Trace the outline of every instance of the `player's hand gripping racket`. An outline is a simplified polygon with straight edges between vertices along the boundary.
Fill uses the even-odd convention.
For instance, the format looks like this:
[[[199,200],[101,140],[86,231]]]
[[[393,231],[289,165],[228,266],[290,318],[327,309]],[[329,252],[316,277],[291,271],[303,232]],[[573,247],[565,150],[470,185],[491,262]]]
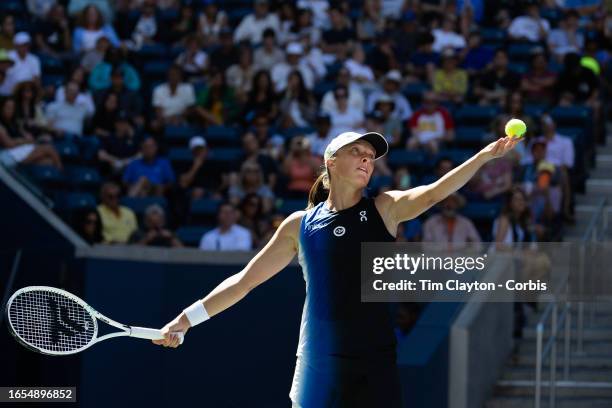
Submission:
[[[66,355],[81,352],[94,344],[110,338],[124,336],[154,340],[164,339],[161,330],[129,326],[113,321],[95,310],[78,297],[61,289],[43,286],[32,286],[20,289],[13,294],[6,305],[6,316],[9,330],[19,343],[32,350],[43,354],[54,355]],[[98,337],[98,328],[97,319],[122,330],[119,332],[111,333]],[[183,333],[177,332],[181,343],[183,342]]]

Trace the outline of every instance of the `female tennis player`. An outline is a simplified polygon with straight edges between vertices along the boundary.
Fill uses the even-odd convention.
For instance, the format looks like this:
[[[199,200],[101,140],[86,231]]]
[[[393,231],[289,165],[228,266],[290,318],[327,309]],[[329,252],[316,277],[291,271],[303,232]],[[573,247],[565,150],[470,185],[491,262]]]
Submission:
[[[360,242],[394,242],[398,224],[416,217],[464,185],[485,162],[505,154],[517,144],[517,139],[500,138],[432,184],[416,187],[406,191],[388,191],[374,198],[365,198],[363,193],[373,172],[374,161],[387,153],[388,146],[384,136],[373,132],[362,134],[347,131],[333,139],[324,152],[325,169],[311,188],[307,210],[295,212],[284,220],[266,246],[238,273],[226,279],[204,298],[187,308],[162,329],[165,339],[153,342],[168,347],[178,347],[179,339],[171,332],[183,332],[230,307],[248,294],[253,289],[283,269],[297,253],[306,284],[306,298],[302,316],[295,372],[290,394],[294,408],[353,407],[401,407],[401,393],[395,355],[395,338],[387,305],[383,303],[361,303],[360,298]]]

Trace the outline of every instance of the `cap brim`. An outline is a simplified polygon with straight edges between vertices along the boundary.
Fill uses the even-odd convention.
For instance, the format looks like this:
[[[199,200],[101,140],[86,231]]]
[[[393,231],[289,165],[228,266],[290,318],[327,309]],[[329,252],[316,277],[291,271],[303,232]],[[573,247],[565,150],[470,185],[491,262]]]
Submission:
[[[379,133],[375,132],[368,132],[359,137],[354,140],[364,140],[370,143],[374,148],[376,152],[375,160],[387,154],[389,148],[388,143],[384,136]]]

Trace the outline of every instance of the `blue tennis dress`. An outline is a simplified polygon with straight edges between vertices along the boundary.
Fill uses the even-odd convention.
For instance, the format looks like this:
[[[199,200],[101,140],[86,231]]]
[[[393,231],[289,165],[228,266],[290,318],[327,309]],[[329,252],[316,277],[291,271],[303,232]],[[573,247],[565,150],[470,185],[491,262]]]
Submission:
[[[361,290],[360,255],[362,242],[392,242],[396,239],[389,233],[372,199],[363,197],[355,206],[339,211],[330,211],[324,202],[307,211],[301,220],[299,241],[298,258],[303,271],[306,287],[306,296],[301,323],[296,366],[290,396],[294,407],[306,408],[347,407],[401,407],[401,394],[395,356],[396,343],[388,303],[361,303]]]

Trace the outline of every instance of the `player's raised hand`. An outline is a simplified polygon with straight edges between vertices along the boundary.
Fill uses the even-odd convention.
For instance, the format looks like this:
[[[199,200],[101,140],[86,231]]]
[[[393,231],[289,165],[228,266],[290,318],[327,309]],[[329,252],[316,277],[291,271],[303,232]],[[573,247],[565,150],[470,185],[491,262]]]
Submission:
[[[161,330],[164,339],[156,340],[152,340],[153,344],[174,348],[178,347],[181,343],[178,333],[185,335],[188,330],[190,326],[189,322],[184,313],[182,313],[170,322],[164,326]]]
[[[492,142],[484,148],[482,149],[482,153],[486,154],[490,160],[492,159],[504,156],[508,152],[514,148],[522,139],[520,138],[516,138],[504,137],[499,139],[496,141]]]

